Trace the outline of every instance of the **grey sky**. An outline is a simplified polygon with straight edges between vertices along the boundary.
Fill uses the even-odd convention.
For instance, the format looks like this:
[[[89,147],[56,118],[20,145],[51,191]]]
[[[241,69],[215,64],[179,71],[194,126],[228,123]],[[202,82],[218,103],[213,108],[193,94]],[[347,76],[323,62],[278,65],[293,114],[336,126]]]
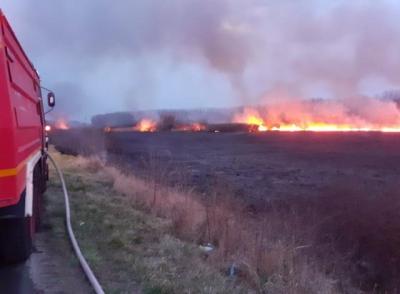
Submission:
[[[397,1],[339,0],[332,1],[312,0],[285,1],[249,0],[136,0],[129,1],[91,0],[72,1],[57,0],[2,0],[1,6],[42,77],[43,83],[57,92],[58,102],[57,111],[73,118],[88,120],[92,114],[123,110],[166,108],[218,107],[261,102],[282,97],[313,97],[342,98],[359,94],[372,94],[399,87],[400,81],[400,6]]]

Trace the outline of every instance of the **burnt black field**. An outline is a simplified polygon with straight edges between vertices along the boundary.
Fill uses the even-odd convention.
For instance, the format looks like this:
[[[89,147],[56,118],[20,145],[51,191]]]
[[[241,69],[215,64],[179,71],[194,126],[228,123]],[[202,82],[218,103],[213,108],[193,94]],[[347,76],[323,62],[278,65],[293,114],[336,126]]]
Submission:
[[[52,134],[51,141],[58,149],[67,153],[100,154],[105,155],[108,161],[136,174],[146,176],[150,170],[162,174],[162,179],[172,185],[183,182],[201,193],[206,193],[217,188],[246,201],[257,203],[261,200],[292,197],[314,197],[340,186],[348,186],[375,194],[394,189],[400,182],[400,134],[372,132],[330,133],[297,132],[291,133],[276,132],[256,133],[161,132],[157,133],[122,132],[105,134],[100,131],[86,130],[77,130],[59,131]]]

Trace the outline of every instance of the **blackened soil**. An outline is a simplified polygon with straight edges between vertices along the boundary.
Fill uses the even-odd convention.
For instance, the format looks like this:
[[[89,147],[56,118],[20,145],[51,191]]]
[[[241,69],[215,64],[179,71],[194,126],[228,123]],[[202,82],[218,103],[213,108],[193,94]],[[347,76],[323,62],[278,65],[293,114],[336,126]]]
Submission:
[[[53,134],[51,142],[55,144],[59,150],[69,153],[100,154],[112,162],[143,176],[157,176],[171,184],[186,182],[200,192],[205,193],[219,188],[236,196],[243,200],[256,203],[260,200],[302,196],[316,197],[327,189],[340,185],[350,185],[372,193],[378,193],[383,190],[390,189],[400,181],[400,134],[386,133],[213,133],[181,133],[175,132],[153,133],[124,132],[106,134],[84,131],[75,130]]]

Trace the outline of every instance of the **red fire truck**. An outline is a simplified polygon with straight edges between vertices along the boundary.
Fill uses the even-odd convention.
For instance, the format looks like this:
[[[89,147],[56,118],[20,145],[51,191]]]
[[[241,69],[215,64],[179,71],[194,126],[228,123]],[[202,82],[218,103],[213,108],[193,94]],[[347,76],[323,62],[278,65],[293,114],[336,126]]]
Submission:
[[[44,111],[39,76],[17,39],[8,21],[0,9],[0,260],[8,262],[17,262],[26,259],[30,254],[34,232],[38,225],[40,218],[41,196],[45,190],[48,176],[48,169],[46,161],[46,136],[44,128],[45,124]],[[50,107],[55,106],[54,94],[49,93],[48,102]]]

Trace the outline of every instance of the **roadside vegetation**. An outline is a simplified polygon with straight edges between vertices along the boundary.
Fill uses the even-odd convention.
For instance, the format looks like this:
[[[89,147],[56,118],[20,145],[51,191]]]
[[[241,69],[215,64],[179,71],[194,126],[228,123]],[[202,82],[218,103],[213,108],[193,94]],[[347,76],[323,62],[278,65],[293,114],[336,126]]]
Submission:
[[[120,192],[114,187],[119,185],[113,175],[114,170],[103,169],[98,161],[63,155],[53,151],[53,155],[64,171],[70,194],[73,224],[74,229],[83,252],[107,293],[249,293],[246,289],[206,262],[207,255],[198,245],[181,240],[174,235],[173,221],[158,217],[128,195]],[[63,214],[63,199],[60,183],[54,171],[52,171],[46,199],[46,207],[48,214],[52,219],[48,221],[60,225],[59,221]],[[129,192],[136,193],[142,193],[141,186]]]
[[[83,251],[109,293],[141,292],[146,293],[381,293],[396,293],[398,288],[400,262],[400,224],[398,210],[400,202],[395,191],[383,191],[377,195],[355,189],[353,184],[336,183],[318,199],[291,199],[267,201],[256,212],[240,201],[229,196],[229,188],[215,183],[215,192],[208,195],[197,195],[185,184],[183,171],[182,182],[171,187],[163,181],[168,172],[154,157],[148,161],[148,177],[140,178],[129,172],[103,165],[101,160],[55,154],[65,172],[71,195],[74,226]],[[61,193],[59,183],[52,173],[49,195]],[[49,199],[50,207],[60,206],[61,196]],[[206,253],[207,244],[213,249]]]

